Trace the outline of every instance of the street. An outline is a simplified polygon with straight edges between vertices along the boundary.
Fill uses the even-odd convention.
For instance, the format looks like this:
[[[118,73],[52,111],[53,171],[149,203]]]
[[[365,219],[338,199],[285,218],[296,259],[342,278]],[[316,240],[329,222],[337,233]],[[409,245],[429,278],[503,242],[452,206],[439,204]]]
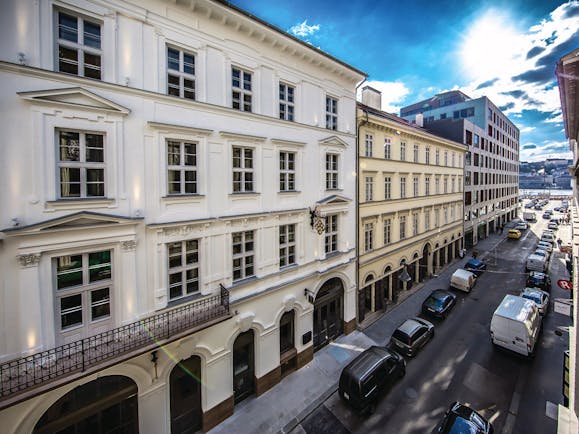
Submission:
[[[458,293],[457,304],[445,321],[435,321],[435,336],[413,359],[407,360],[407,374],[379,402],[374,414],[362,416],[355,414],[335,393],[302,422],[296,432],[317,433],[430,433],[440,420],[451,402],[458,401],[469,405],[493,423],[495,433],[547,434],[557,432],[557,404],[563,401],[561,392],[563,352],[568,346],[567,328],[572,318],[553,311],[554,300],[569,298],[569,292],[557,287],[557,280],[568,278],[563,255],[555,248],[551,257],[550,274],[552,282],[550,311],[544,320],[542,334],[534,357],[529,359],[495,348],[491,343],[489,330],[492,314],[506,293],[518,295],[525,284],[525,259],[534,250],[542,231],[547,225],[547,220],[541,218],[541,212],[537,212],[538,220],[517,240],[504,239],[491,251],[481,252],[479,257],[488,264],[488,270],[480,276],[472,293]],[[390,335],[371,326],[365,333],[377,342],[387,342]],[[562,224],[556,236],[568,243],[571,238],[570,226]],[[438,288],[448,288],[448,278],[438,277]],[[413,297],[420,297],[420,302],[427,297],[427,293],[418,293]],[[555,207],[558,201],[549,204],[547,208]],[[418,309],[407,317],[420,313]]]

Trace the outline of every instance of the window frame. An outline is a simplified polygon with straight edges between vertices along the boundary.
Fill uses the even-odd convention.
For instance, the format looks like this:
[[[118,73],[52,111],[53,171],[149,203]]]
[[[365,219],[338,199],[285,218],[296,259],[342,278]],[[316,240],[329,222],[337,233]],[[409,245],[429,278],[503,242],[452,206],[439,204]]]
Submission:
[[[338,214],[330,214],[325,216],[325,224],[324,247],[324,251],[326,255],[338,252],[338,233],[339,227]]]
[[[279,173],[279,184],[280,192],[296,192],[296,178],[297,172],[296,168],[297,164],[297,152],[293,151],[283,150],[279,150],[278,155],[279,167],[278,165]],[[293,156],[293,161],[290,161],[290,156]],[[290,165],[293,165],[293,168],[290,168]]]
[[[184,240],[168,242],[166,243],[167,255],[167,298],[169,303],[185,299],[200,294],[201,287],[200,278],[200,269],[201,269],[199,256],[200,246],[201,242],[197,239]],[[179,296],[171,296],[172,288],[177,287],[176,283],[171,284],[171,276],[179,273],[181,277],[180,284],[181,290]],[[170,246],[180,244],[180,250],[179,254],[181,261],[180,265],[171,267],[171,259],[178,256],[170,252]],[[188,284],[191,282],[196,282],[196,290],[192,291],[188,291]],[[192,242],[196,245],[193,250],[187,250],[187,244]],[[188,273],[194,269],[196,276],[192,278],[188,278]],[[194,260],[193,262],[187,262],[188,257],[191,253]]]
[[[296,264],[296,255],[297,231],[296,233],[297,225],[294,223],[279,225],[279,232],[278,236],[279,246],[279,267],[282,268],[294,265]],[[289,236],[293,234],[293,239]]]
[[[369,158],[373,157],[373,135],[371,134],[366,133],[365,136],[365,157]]]
[[[365,200],[366,202],[373,201],[374,183],[374,177],[370,176],[365,176]]]
[[[391,154],[391,139],[387,137],[384,140],[384,159],[386,160],[390,160],[392,159]]]
[[[278,94],[279,102],[278,106],[279,112],[279,119],[288,121],[293,122],[295,121],[295,100],[296,88],[288,83],[280,81],[278,85]]]
[[[364,224],[364,252],[368,252],[372,250],[373,250],[374,227],[374,223],[370,222],[368,222]]]
[[[333,152],[326,152],[325,157],[325,182],[326,190],[335,190],[339,189],[339,182],[340,154]]]
[[[166,44],[166,89],[167,95],[173,96],[184,99],[196,100],[196,57],[195,53],[185,50],[170,44]],[[170,63],[169,50],[177,51],[179,57],[178,61],[179,65],[177,70],[170,68]],[[186,65],[185,56],[191,56],[193,61],[192,66],[193,72],[189,73],[185,71]],[[175,76],[179,81],[177,87],[171,86],[169,76]],[[185,83],[186,79],[192,81],[192,87],[186,87]],[[171,88],[178,90],[178,95],[169,92]],[[192,97],[185,96],[187,91],[192,92]]]
[[[199,174],[198,170],[199,148],[199,143],[195,141],[185,140],[179,139],[165,138],[165,147],[167,184],[166,185],[168,196],[176,196],[195,195],[199,193]],[[179,165],[169,164],[170,157],[169,148],[170,144],[179,145]],[[169,173],[170,171],[179,172],[179,192],[171,192],[170,186],[171,184]],[[192,155],[196,163],[192,165],[185,164],[187,155]],[[187,173],[194,173],[194,181],[187,181],[185,174]],[[194,151],[192,154],[186,153],[186,145],[193,145]],[[188,183],[192,184],[194,187],[194,192],[187,192],[186,187]]]
[[[383,242],[384,246],[386,246],[392,243],[392,219],[388,218],[383,220]]]
[[[255,148],[239,145],[232,145],[231,152],[232,184],[232,194],[255,193]],[[239,158],[240,164],[238,167],[235,166],[236,156],[235,157],[236,150],[240,150],[240,154]],[[246,167],[247,159],[246,153],[251,153],[249,159],[251,162],[251,167]],[[236,181],[236,173],[240,173],[239,180]],[[248,188],[249,184],[250,182],[250,188]],[[239,186],[235,187],[237,183]]]
[[[232,261],[232,281],[237,282],[255,276],[255,247],[256,235],[254,230],[234,232],[231,235]],[[239,243],[234,240],[237,235],[241,235]],[[239,251],[236,252],[236,245],[240,246]],[[237,278],[236,276],[236,270],[240,272]],[[239,266],[236,266],[236,261],[239,261]],[[251,245],[251,249],[247,248]]]
[[[231,107],[235,110],[238,110],[244,112],[253,112],[253,72],[244,68],[232,65],[231,68],[231,95],[232,103]],[[246,81],[249,81],[249,89],[246,88]],[[236,70],[238,73],[238,78],[235,77]],[[246,80],[248,76],[250,80]],[[236,84],[236,79],[238,82],[237,86]],[[237,93],[239,97],[235,97]],[[248,101],[246,101],[246,97],[248,97]]]
[[[330,130],[337,131],[338,127],[338,99],[332,96],[326,95],[325,115],[326,123],[325,127]]]

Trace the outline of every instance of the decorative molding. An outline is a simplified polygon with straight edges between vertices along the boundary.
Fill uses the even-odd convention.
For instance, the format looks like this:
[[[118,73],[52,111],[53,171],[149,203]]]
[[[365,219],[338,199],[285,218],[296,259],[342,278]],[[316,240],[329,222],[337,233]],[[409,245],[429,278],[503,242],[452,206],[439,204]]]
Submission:
[[[126,241],[122,241],[121,243],[121,246],[123,251],[128,252],[136,250],[136,246],[137,244],[136,240],[130,240]]]
[[[39,265],[41,254],[39,253],[31,253],[29,254],[21,254],[17,256],[21,266],[24,267],[34,267]]]
[[[187,134],[191,135],[202,136],[208,136],[213,133],[213,129],[207,129],[184,125],[171,124],[148,121],[147,124],[149,127],[163,132],[178,132]]]

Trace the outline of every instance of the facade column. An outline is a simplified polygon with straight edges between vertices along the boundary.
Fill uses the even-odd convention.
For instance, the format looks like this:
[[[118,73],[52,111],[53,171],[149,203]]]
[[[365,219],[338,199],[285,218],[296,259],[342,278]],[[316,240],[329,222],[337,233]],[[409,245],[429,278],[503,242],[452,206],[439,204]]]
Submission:
[[[117,293],[121,304],[120,308],[121,322],[125,322],[137,317],[143,310],[143,306],[139,306],[140,301],[137,293],[136,266],[136,249],[137,243],[135,240],[121,241],[121,250],[122,250],[120,263],[122,269],[120,286],[118,287],[123,289]]]
[[[42,335],[43,329],[41,321],[43,316],[41,310],[41,293],[40,286],[39,265],[41,256],[39,252],[30,254],[22,254],[17,256],[19,262],[21,266],[19,273],[18,304],[20,328],[19,330],[20,342],[22,346],[17,350],[32,353],[41,349],[45,337]],[[52,286],[48,281],[47,285]]]

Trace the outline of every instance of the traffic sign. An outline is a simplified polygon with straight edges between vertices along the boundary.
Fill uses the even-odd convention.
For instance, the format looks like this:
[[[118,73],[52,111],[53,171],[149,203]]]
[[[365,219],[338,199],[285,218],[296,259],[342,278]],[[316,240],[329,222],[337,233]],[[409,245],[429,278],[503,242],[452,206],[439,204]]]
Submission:
[[[566,290],[572,290],[573,285],[571,281],[561,279],[563,280],[558,280],[558,282],[557,283],[560,288]]]

